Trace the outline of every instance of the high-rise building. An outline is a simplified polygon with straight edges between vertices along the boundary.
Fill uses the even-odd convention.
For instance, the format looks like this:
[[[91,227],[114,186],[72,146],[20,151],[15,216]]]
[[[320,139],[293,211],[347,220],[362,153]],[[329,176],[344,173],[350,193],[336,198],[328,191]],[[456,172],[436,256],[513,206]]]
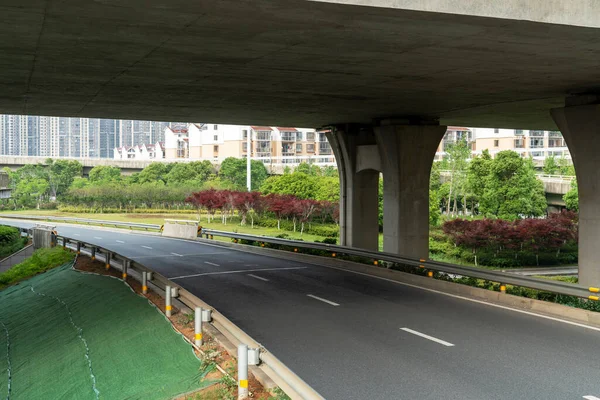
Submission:
[[[53,157],[113,158],[113,148],[121,146],[135,146],[147,143],[154,143],[164,141],[164,129],[172,124],[167,122],[102,119],[92,118],[77,118],[34,116],[0,115],[0,155],[11,155]]]

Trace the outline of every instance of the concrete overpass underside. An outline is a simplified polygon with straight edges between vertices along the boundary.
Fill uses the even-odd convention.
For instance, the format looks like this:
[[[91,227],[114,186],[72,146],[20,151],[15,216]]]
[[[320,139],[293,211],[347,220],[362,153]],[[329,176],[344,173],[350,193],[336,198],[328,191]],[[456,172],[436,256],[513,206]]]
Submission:
[[[600,2],[593,0],[378,0],[206,0],[202,1],[174,0],[63,0],[0,0],[0,113],[227,123],[317,127],[330,126],[328,135],[339,166],[341,182],[340,235],[343,245],[377,249],[377,182],[380,172],[384,177],[384,250],[418,258],[428,257],[428,198],[429,172],[436,149],[448,125],[561,130],[570,149],[577,173],[580,198],[579,278],[581,283],[600,286],[600,268],[596,268],[600,238],[600,87]]]
[[[506,0],[500,5],[488,5],[489,1],[402,0],[342,1],[332,2],[297,0],[209,0],[193,2],[180,0],[83,1],[1,0],[0,5],[0,112],[20,114],[249,123],[317,127],[327,124],[355,122],[369,123],[374,119],[400,115],[440,120],[442,124],[550,129],[557,128],[547,110],[562,105],[565,95],[587,91],[600,83],[598,28],[600,24],[600,3],[589,0],[535,1]]]

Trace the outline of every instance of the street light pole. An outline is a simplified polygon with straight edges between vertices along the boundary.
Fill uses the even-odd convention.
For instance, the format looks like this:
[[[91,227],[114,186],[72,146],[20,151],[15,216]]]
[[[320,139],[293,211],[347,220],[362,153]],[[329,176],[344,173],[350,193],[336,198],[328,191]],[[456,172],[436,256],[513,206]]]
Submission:
[[[246,181],[248,193],[252,190],[251,185],[251,155],[252,151],[251,146],[251,129],[248,129],[247,134],[247,172],[247,177]]]

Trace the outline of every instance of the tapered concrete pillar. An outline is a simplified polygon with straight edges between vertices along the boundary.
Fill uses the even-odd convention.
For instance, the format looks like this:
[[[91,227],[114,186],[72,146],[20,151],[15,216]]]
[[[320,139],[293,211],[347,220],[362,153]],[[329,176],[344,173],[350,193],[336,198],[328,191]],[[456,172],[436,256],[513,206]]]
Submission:
[[[600,286],[600,131],[600,96],[582,96],[567,99],[565,108],[552,109],[551,114],[563,135],[568,147],[576,170],[579,198],[579,283],[588,286]]]
[[[428,258],[429,230],[429,183],[432,164],[436,150],[446,131],[446,127],[437,125],[402,125],[384,121],[374,129],[381,159],[384,189],[383,216],[384,251],[414,258]]]
[[[340,177],[340,244],[370,250],[378,250],[378,198],[379,164],[375,139],[372,130],[368,127],[352,125],[346,125],[334,128],[326,135],[335,155]]]

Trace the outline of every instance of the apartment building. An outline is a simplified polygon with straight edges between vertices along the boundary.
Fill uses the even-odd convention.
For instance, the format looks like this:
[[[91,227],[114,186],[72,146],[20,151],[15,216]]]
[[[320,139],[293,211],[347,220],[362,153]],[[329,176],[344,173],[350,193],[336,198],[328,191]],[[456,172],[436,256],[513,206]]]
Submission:
[[[543,160],[548,156],[571,158],[562,134],[558,131],[526,130],[482,128],[449,127],[439,146],[434,160],[438,161],[443,158],[449,145],[465,139],[475,155],[481,154],[484,150],[488,150],[492,156],[503,150],[511,150],[519,153],[523,157],[531,157],[535,160]]]
[[[164,160],[209,160],[217,164],[229,157],[244,158],[248,157],[248,135],[250,135],[250,157],[266,164],[295,166],[302,162],[312,162],[322,165],[335,165],[335,160],[330,146],[324,133],[309,129],[289,127],[248,126],[204,123],[170,126],[165,128]],[[141,150],[132,147],[115,148],[115,158],[142,158]]]

